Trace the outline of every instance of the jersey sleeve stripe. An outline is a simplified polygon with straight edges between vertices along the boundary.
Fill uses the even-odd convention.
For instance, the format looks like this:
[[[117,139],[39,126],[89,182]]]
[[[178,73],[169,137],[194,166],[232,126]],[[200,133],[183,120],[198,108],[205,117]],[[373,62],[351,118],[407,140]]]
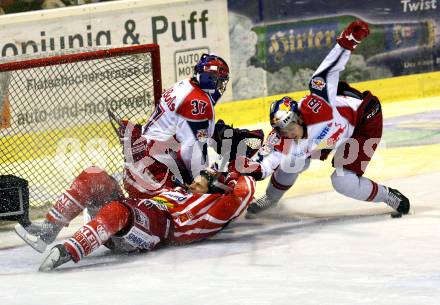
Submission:
[[[200,203],[206,200],[207,198],[208,197],[212,195],[210,194],[205,194],[203,195],[202,195],[193,202],[187,206],[182,210],[181,211],[177,211],[174,213],[172,213],[173,218],[174,217],[178,217],[178,215],[184,214],[188,212],[190,210],[196,206]]]

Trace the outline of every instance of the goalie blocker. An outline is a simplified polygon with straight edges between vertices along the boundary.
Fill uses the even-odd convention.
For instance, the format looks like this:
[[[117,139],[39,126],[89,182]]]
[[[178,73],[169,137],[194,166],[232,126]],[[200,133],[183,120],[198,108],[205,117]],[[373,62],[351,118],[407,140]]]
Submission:
[[[0,220],[14,221],[18,221],[22,226],[28,226],[30,223],[28,211],[29,209],[29,195],[28,182],[24,179],[16,176],[10,175],[0,175]]]

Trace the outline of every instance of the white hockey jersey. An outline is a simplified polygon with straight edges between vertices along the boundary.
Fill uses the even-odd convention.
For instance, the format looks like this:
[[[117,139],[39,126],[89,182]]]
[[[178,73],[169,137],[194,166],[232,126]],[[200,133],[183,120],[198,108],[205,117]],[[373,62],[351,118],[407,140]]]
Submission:
[[[297,161],[311,157],[318,158],[322,149],[335,149],[351,137],[357,122],[357,111],[363,100],[354,97],[337,95],[337,90],[339,79],[339,74],[345,67],[351,52],[336,44],[313,75],[309,84],[310,93],[298,102],[299,110],[306,126],[304,139],[297,141],[290,139],[283,139],[276,130],[272,130],[262,147],[253,159],[261,164],[262,179],[271,175],[276,168],[282,164],[292,167],[296,164],[305,164]]]
[[[178,143],[178,158],[183,161],[186,168],[193,176],[198,175],[201,169],[205,168],[207,163],[207,141],[213,135],[215,123],[214,102],[211,97],[190,80],[188,79],[179,82],[164,92],[154,112],[143,127],[143,136],[147,139],[148,143],[155,142],[159,142],[163,143],[172,141],[174,138]],[[161,156],[153,156],[162,162],[161,158],[170,158],[170,154],[167,153]]]

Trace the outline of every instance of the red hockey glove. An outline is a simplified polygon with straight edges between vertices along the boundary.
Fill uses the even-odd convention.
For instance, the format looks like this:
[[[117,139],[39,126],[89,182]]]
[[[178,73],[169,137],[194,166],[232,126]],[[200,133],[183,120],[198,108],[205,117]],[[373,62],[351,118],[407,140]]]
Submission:
[[[244,198],[249,195],[252,191],[249,188],[244,177],[240,177],[242,178],[238,179],[233,191],[233,193],[236,197],[240,198]]]
[[[338,44],[342,47],[348,50],[353,51],[356,47],[363,39],[369,35],[369,29],[368,24],[360,20],[356,20],[349,25],[341,34],[337,39]]]

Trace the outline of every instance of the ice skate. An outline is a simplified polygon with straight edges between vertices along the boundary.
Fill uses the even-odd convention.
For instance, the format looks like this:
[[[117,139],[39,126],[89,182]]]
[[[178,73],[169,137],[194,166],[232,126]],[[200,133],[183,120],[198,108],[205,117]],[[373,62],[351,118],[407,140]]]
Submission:
[[[269,200],[267,196],[265,195],[250,204],[248,208],[246,213],[245,218],[250,219],[256,218],[258,214],[267,209],[276,207],[278,202]]]
[[[28,226],[24,227],[21,224],[17,224],[14,229],[17,235],[38,252],[43,253],[48,245],[52,243],[55,239],[60,231],[62,227],[46,220],[40,223],[32,223]]]
[[[398,190],[394,189],[388,187],[388,195],[386,199],[385,198],[385,203],[391,207],[399,213],[404,214],[408,214],[410,209],[410,204],[409,199],[399,192]]]
[[[62,244],[58,244],[52,248],[48,254],[45,258],[42,264],[40,265],[39,270],[41,272],[47,272],[52,270],[63,264],[72,260],[72,258],[70,254]]]

